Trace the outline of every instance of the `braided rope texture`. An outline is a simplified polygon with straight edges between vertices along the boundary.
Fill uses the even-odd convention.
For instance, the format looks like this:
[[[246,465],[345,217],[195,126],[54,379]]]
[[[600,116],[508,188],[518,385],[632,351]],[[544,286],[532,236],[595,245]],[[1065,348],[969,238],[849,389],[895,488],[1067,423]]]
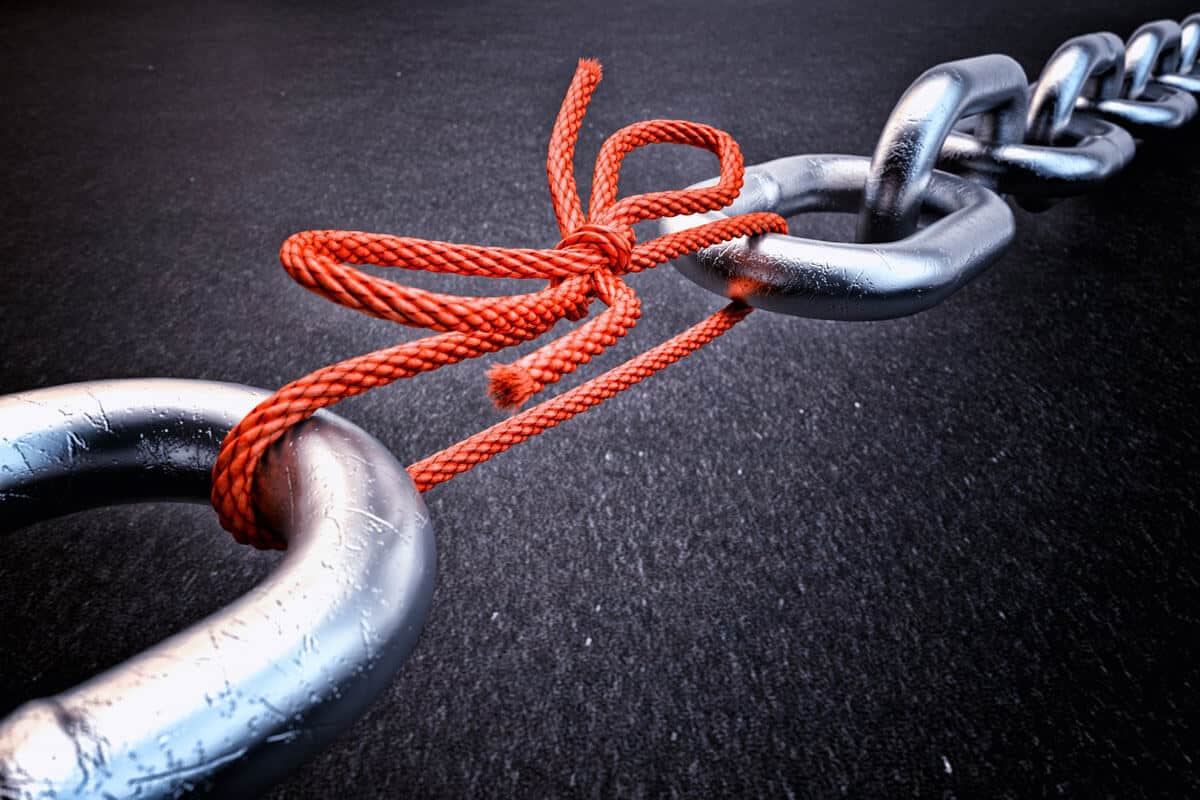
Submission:
[[[554,249],[517,249],[458,244],[371,233],[330,230],[300,232],[288,238],[281,247],[282,267],[302,286],[334,302],[378,318],[433,331],[434,335],[342,361],[287,384],[252,410],[226,437],[213,470],[211,501],[223,526],[239,541],[264,549],[284,549],[286,540],[257,520],[253,500],[255,470],[264,453],[286,430],[322,408],[377,387],[535,339],[565,318],[576,322],[587,317],[592,300],[599,299],[606,308],[566,334],[514,362],[489,370],[489,392],[499,407],[513,409],[613,345],[633,327],[640,315],[640,300],[623,278],[711,245],[743,236],[787,231],[786,222],[774,213],[755,213],[730,217],[638,244],[632,225],[657,218],[717,210],[732,203],[743,185],[743,161],[739,147],[729,134],[700,123],[672,120],[643,121],[622,128],[604,142],[595,165],[589,209],[585,216],[574,176],[574,151],[587,106],[602,76],[599,62],[581,59],[557,117],[550,140],[546,172],[561,239]],[[422,492],[604,401],[707,344],[745,317],[751,308],[735,302],[673,338],[559,396],[520,412],[407,468]],[[666,143],[689,145],[710,151],[720,159],[720,181],[708,188],[655,192],[616,199],[623,157],[641,146]],[[357,264],[484,277],[548,280],[548,287],[528,294],[508,296],[452,296],[408,287],[354,268]]]

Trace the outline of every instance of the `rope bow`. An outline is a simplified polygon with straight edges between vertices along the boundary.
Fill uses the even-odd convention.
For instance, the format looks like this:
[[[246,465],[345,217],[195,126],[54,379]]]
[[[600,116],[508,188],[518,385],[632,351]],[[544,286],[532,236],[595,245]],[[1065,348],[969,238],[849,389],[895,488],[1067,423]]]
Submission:
[[[574,151],[587,105],[602,76],[599,62],[581,59],[556,120],[550,141],[547,169],[551,195],[562,239],[554,249],[516,249],[459,244],[370,233],[329,230],[296,233],[281,245],[281,264],[298,283],[329,300],[378,318],[433,331],[436,335],[342,361],[288,384],[260,404],[226,436],[214,468],[211,500],[223,525],[240,542],[263,548],[285,548],[284,538],[257,521],[253,504],[254,471],[265,450],[291,427],[324,407],[382,385],[538,338],[562,319],[582,320],[594,298],[606,305],[602,312],[570,332],[514,362],[489,370],[489,393],[501,408],[514,408],[619,341],[640,317],[640,300],[622,277],[732,238],[787,230],[786,222],[776,214],[758,213],[729,217],[638,244],[632,225],[655,218],[712,211],[731,204],[743,183],[743,158],[732,136],[709,126],[686,121],[658,120],[635,123],[616,132],[603,145],[596,162],[588,215],[584,216],[573,172]],[[597,404],[681,358],[725,332],[749,313],[749,307],[734,302],[692,328],[584,384],[505,420],[407,468],[422,492]],[[622,158],[637,148],[661,142],[706,148],[720,159],[720,180],[713,187],[648,193],[616,199]],[[549,286],[531,294],[495,297],[451,296],[403,286],[353,268],[361,264],[494,278],[549,279]]]

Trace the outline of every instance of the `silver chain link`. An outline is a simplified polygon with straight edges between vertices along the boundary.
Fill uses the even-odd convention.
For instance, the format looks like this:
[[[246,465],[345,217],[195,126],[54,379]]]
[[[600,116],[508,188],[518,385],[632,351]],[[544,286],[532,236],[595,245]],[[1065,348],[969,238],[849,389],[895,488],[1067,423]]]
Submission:
[[[742,192],[732,205],[719,212],[666,219],[659,223],[664,232],[681,230],[724,216],[765,210],[785,216],[818,211],[859,213],[857,243],[833,242],[779,234],[737,239],[676,261],[683,274],[713,292],[765,309],[804,317],[844,320],[877,320],[909,315],[936,305],[1002,256],[1016,234],[1013,213],[1000,195],[1010,195],[1025,210],[1043,211],[1061,199],[1096,189],[1131,163],[1141,140],[1185,124],[1198,114],[1195,94],[1200,94],[1200,12],[1182,21],[1159,20],[1143,24],[1125,41],[1106,31],[1071,38],[1055,51],[1032,86],[1020,65],[1008,56],[993,54],[939,64],[924,73],[906,90],[886,122],[872,158],[847,155],[799,155],[748,167]]]

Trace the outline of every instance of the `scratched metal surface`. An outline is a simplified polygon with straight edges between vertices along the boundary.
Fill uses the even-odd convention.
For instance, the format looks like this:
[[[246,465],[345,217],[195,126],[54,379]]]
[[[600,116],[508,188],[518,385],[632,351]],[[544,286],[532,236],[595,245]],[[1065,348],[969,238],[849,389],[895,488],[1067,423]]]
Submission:
[[[438,586],[424,637],[386,694],[350,732],[272,793],[272,798],[601,795],[1134,797],[1200,794],[1191,743],[1197,739],[1197,411],[1197,129],[1149,145],[1108,189],[1037,215],[1016,211],[1017,243],[994,267],[934,310],[886,323],[821,322],[758,313],[719,343],[623,396],[428,495],[438,536]],[[913,78],[937,62],[1000,50],[1034,73],[1062,39],[1096,29],[1129,34],[1143,20],[1195,10],[1172,2],[820,3],[465,4],[230,6],[9,7],[0,12],[3,170],[0,197],[0,392],[106,377],[182,376],[275,386],[327,362],[415,335],[331,306],[294,286],[277,266],[277,246],[297,229],[342,227],[517,246],[555,241],[543,170],[547,134],[576,57],[599,56],[607,71],[580,143],[581,188],[604,135],[648,116],[700,119],[732,131],[752,163],[805,152],[868,154],[892,105]],[[90,512],[28,529],[0,540],[0,713],[122,660],[239,596],[270,571],[272,557],[237,547],[203,507],[152,505]],[[477,362],[367,395],[338,407],[407,463],[495,421]],[[635,278],[646,312],[629,339],[583,373],[592,374],[688,326],[721,302],[666,267]],[[706,155],[658,147],[631,157],[621,186],[626,193],[687,185],[714,173]],[[413,284],[466,293],[515,289],[449,277],[406,276]],[[797,218],[802,235],[849,234],[852,221]]]
[[[424,503],[402,466],[369,433],[324,412],[296,427],[272,451],[257,484],[260,513],[289,543],[285,557],[271,575],[228,606],[108,671],[52,696],[32,698],[0,719],[0,798],[172,798],[196,787],[215,797],[254,797],[283,778],[352,724],[388,685],[415,644],[428,611],[435,581],[434,535]],[[227,383],[163,379],[90,381],[0,397],[0,531],[85,508],[148,500],[208,501],[211,466],[224,436],[267,392]]]

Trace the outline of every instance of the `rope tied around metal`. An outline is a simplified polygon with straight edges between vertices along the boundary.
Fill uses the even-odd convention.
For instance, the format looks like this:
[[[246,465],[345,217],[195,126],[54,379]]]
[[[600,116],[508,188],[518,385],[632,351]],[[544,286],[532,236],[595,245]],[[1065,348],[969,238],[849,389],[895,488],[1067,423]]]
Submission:
[[[760,212],[728,217],[638,243],[632,226],[638,222],[718,210],[732,203],[742,188],[744,169],[741,151],[731,135],[707,125],[679,120],[647,120],[624,127],[605,140],[595,164],[588,215],[584,213],[574,177],[574,153],[586,108],[602,76],[599,62],[581,59],[557,117],[550,140],[546,171],[561,239],[554,249],[518,249],[459,244],[381,234],[332,230],[307,231],[290,236],[280,249],[283,268],[302,286],[334,302],[378,318],[435,332],[430,336],[329,365],[288,384],[254,408],[226,437],[214,467],[211,499],[222,524],[240,542],[262,548],[283,549],[284,539],[257,520],[253,500],[255,471],[264,453],[286,430],[322,408],[380,386],[536,339],[562,320],[585,320],[593,298],[604,303],[604,311],[524,357],[489,370],[489,393],[500,408],[514,409],[618,342],[638,322],[641,301],[623,278],[723,241],[770,232],[787,233],[786,221],[775,213]],[[508,418],[407,468],[419,490],[426,490],[604,401],[712,341],[745,317],[751,308],[735,301],[694,326],[617,367],[551,399]],[[714,186],[648,193],[617,199],[623,157],[649,144],[681,144],[707,149],[720,159],[720,178]],[[549,280],[548,287],[528,294],[505,296],[454,296],[403,286],[355,268],[358,264],[482,277]]]

